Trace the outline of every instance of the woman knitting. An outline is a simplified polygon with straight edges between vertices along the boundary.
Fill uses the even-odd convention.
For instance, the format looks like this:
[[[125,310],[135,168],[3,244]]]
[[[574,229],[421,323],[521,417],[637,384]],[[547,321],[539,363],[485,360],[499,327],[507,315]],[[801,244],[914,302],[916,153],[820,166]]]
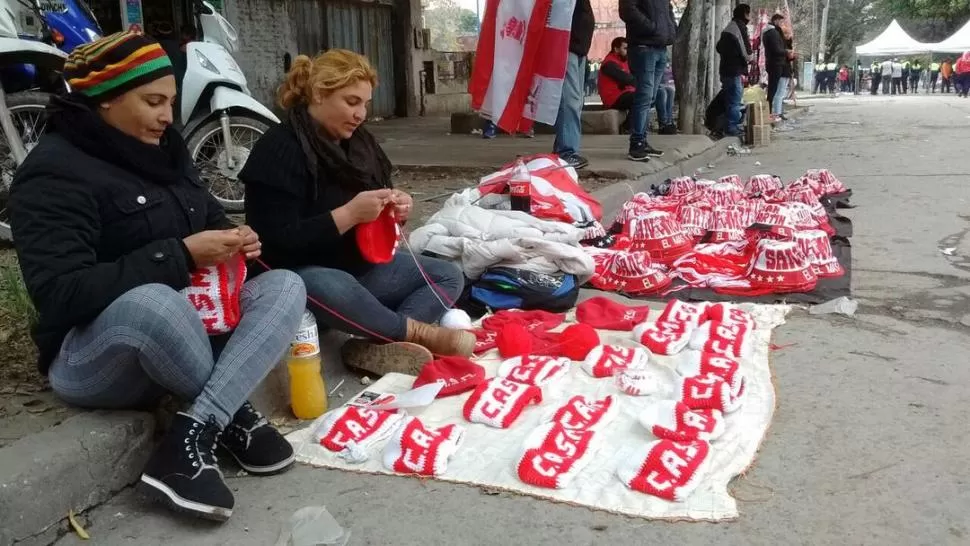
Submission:
[[[226,520],[235,505],[213,453],[220,444],[251,474],[273,474],[289,467],[294,459],[291,446],[246,400],[282,356],[296,333],[305,305],[305,290],[299,277],[288,271],[269,272],[243,284],[237,298],[221,303],[238,307],[240,316],[221,338],[208,336],[219,321],[203,322],[200,302],[213,300],[196,281],[223,264],[233,264],[241,284],[243,260],[260,256],[261,242],[252,228],[232,224],[198,177],[181,136],[171,127],[176,88],[171,62],[158,43],[140,34],[118,33],[75,49],[65,63],[64,76],[74,93],[51,104],[49,130],[16,173],[9,205],[15,244],[28,291],[40,317],[33,336],[40,352],[39,367],[58,396],[74,405],[91,408],[146,408],[168,392],[191,404],[177,415],[140,477],[144,485],[174,508],[211,519]]]
[[[323,325],[363,337],[345,343],[343,353],[345,364],[380,375],[394,371],[416,375],[433,354],[471,355],[475,341],[473,333],[434,326],[462,291],[464,278],[460,269],[451,263],[398,250],[387,263],[375,263],[366,248],[375,243],[360,233],[379,223],[406,223],[412,206],[412,196],[391,186],[391,165],[374,137],[362,126],[378,78],[375,71],[361,54],[333,48],[315,58],[298,56],[279,91],[279,104],[288,111],[284,123],[269,130],[254,147],[239,177],[246,185],[246,218],[263,237],[265,262],[272,268],[292,268],[305,282],[311,301],[309,306]]]

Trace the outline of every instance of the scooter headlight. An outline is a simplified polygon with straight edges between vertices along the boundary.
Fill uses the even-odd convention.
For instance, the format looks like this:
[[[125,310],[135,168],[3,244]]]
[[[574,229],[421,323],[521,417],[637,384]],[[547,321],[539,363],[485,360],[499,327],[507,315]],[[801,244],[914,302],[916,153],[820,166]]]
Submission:
[[[84,31],[88,39],[92,42],[99,40],[101,37],[97,32],[89,28],[85,28]]]
[[[198,50],[194,50],[198,61],[203,68],[217,75],[221,75],[221,73],[215,65],[211,60]]]

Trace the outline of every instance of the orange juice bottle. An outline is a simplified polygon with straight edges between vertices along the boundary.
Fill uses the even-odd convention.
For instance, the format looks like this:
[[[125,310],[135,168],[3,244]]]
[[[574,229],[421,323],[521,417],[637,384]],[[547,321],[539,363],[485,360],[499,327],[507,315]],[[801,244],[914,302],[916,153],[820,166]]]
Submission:
[[[328,404],[325,384],[321,372],[321,361],[318,329],[315,318],[311,312],[305,311],[300,327],[289,351],[287,362],[290,385],[290,401],[293,412],[296,417],[304,420],[315,419],[327,411]]]

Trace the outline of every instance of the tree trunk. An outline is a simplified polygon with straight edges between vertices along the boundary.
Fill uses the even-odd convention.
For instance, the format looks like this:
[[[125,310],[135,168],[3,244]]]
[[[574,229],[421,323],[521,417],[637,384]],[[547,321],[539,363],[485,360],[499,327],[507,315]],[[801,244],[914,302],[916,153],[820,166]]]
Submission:
[[[689,0],[680,22],[674,47],[674,68],[679,110],[678,120],[681,132],[689,134],[703,134],[705,130],[703,124],[703,113],[710,99],[707,82],[709,61],[709,14],[715,0]]]
[[[830,0],[825,0],[824,6],[822,11],[821,18],[819,36],[819,49],[818,49],[820,57],[818,62],[823,62],[828,59],[821,58],[828,54],[826,45],[827,33],[827,26],[830,7]]]

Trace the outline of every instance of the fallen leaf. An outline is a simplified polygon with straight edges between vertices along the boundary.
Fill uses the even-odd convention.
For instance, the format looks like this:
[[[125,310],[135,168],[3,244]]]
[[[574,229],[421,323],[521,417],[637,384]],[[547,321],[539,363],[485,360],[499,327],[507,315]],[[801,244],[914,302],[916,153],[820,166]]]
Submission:
[[[39,399],[35,398],[24,401],[25,402],[21,402],[21,406],[28,407],[32,407],[37,406],[43,403],[43,401]]]
[[[79,537],[84,540],[89,540],[90,536],[89,535],[81,524],[77,520],[73,511],[74,510],[70,510],[68,515],[68,519],[72,527]]]

